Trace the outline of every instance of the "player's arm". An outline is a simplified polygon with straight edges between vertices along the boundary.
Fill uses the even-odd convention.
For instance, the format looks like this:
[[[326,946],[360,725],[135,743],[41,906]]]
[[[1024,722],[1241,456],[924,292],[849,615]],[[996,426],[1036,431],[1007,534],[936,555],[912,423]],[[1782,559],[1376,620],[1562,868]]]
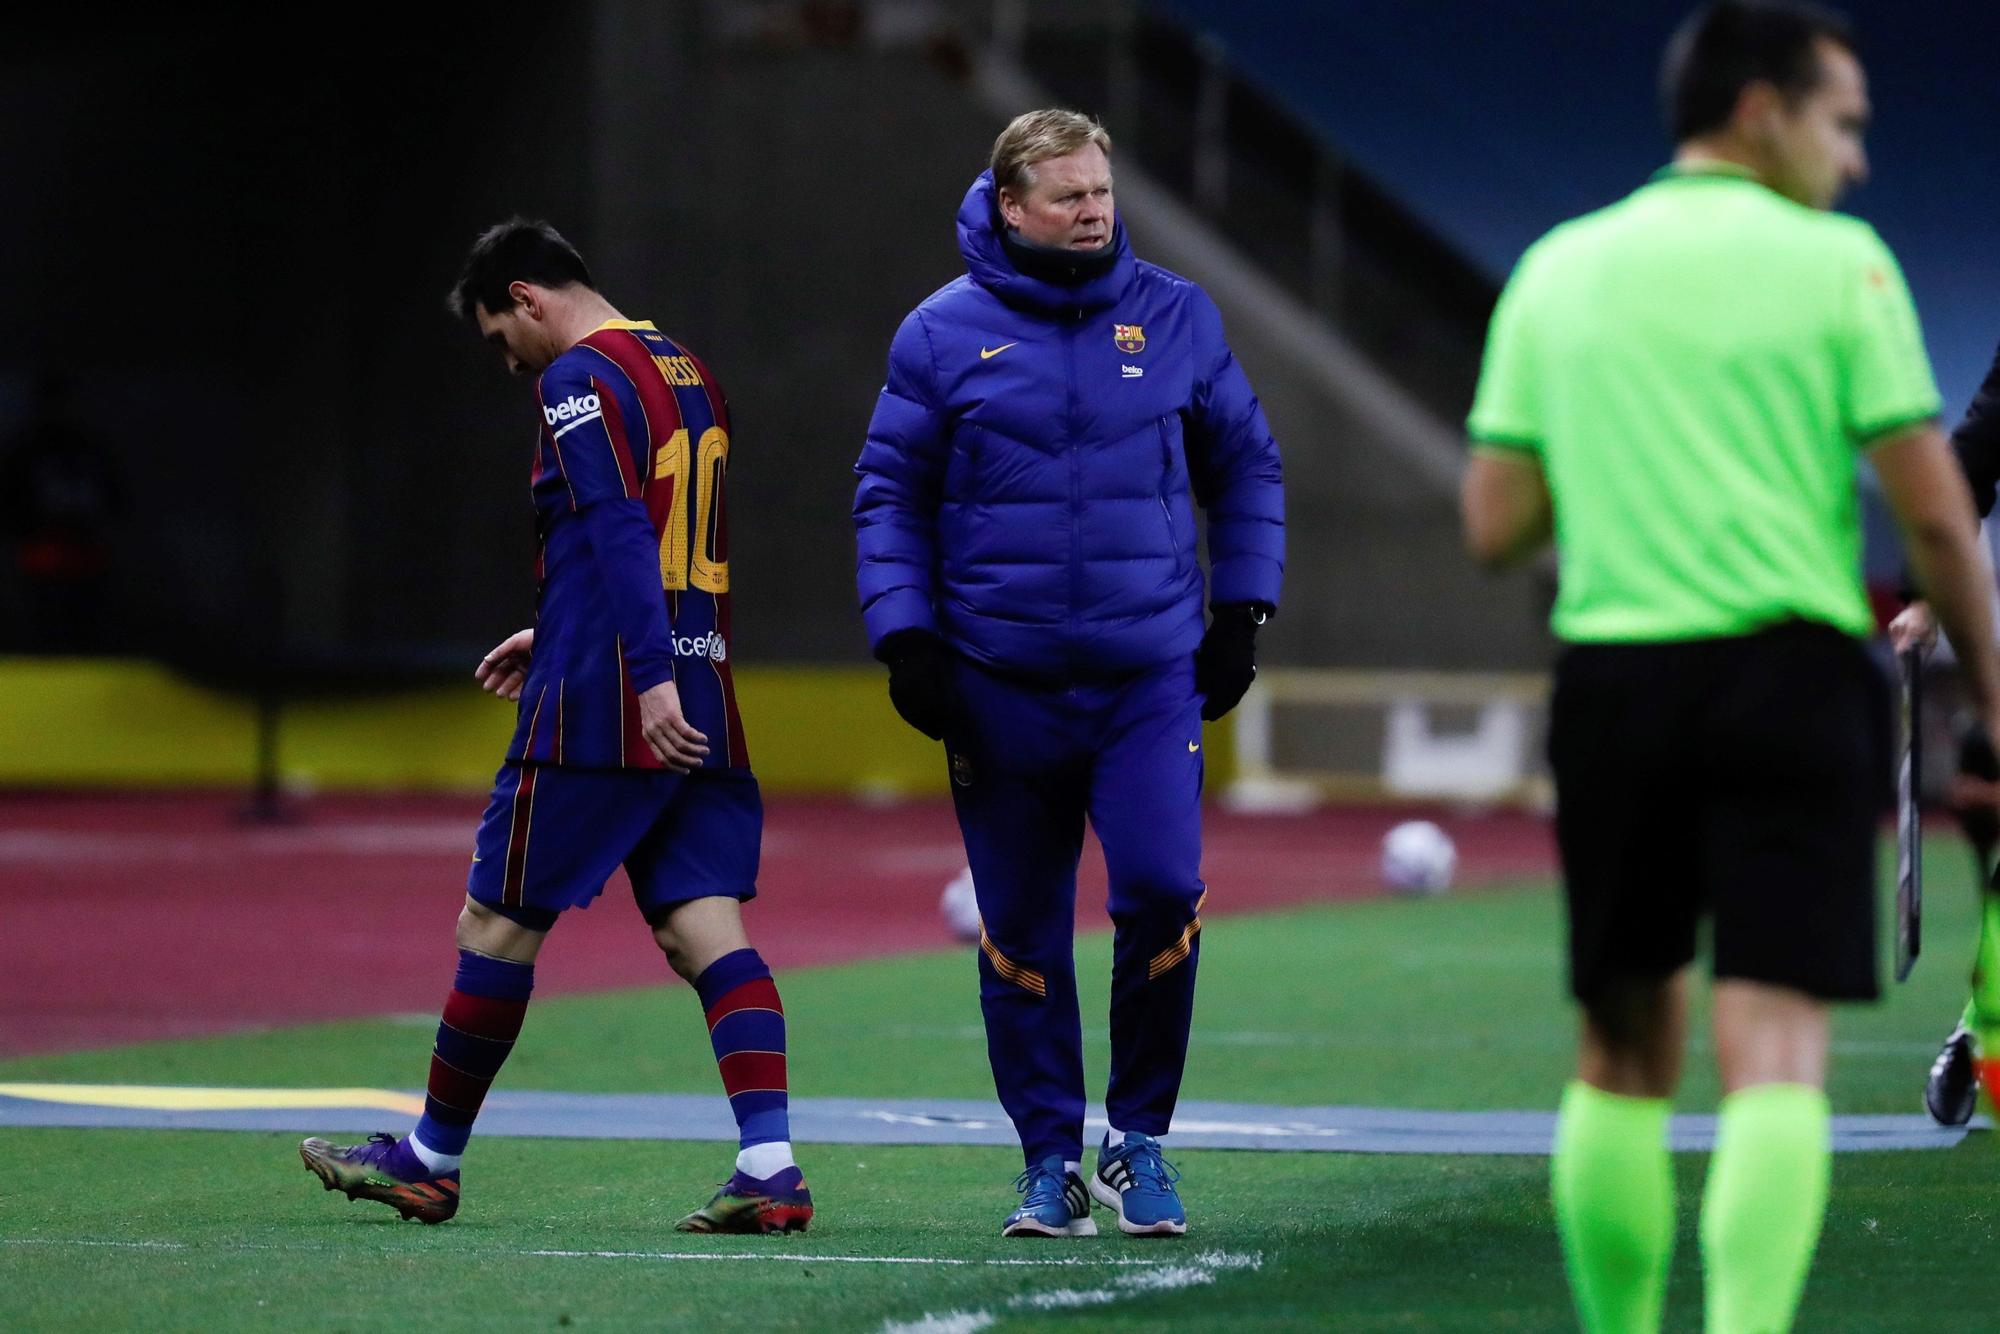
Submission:
[[[1891,433],[1872,446],[1870,456],[1890,510],[1898,524],[1914,578],[1957,648],[1971,703],[1990,732],[2000,736],[2000,657],[1996,657],[1990,600],[1993,576],[1978,537],[1978,521],[1970,490],[1947,441],[1934,424],[1924,423]]]
[[[1518,562],[1540,550],[1552,537],[1552,506],[1538,456],[1526,451],[1476,445],[1461,482],[1460,504],[1465,546],[1476,562],[1488,568],[1501,568]]]
[[[679,772],[698,765],[707,752],[706,737],[685,721],[674,682],[671,626],[659,573],[659,541],[643,502],[636,455],[629,448],[624,424],[609,387],[598,383],[573,357],[558,358],[537,386],[575,516],[589,545],[619,643],[628,680],[639,699],[642,732],[659,760]]]
[[[1982,520],[1991,515],[2000,483],[2000,353],[1998,353],[1967,413],[1951,436],[1951,447],[1968,482],[1977,512]],[[1927,647],[1935,640],[1936,626],[1927,604],[1920,599],[1912,602],[1889,625],[1890,638],[1899,652],[1917,643]],[[1906,598],[1910,596],[1913,583],[1906,573],[1904,582]]]
[[[857,541],[857,590],[872,650],[882,657],[885,640],[912,633],[937,635],[934,605],[935,529],[948,449],[946,422],[928,335],[920,312],[911,312],[892,340],[887,374],[854,469],[858,482],[852,512]]]
[[[641,731],[656,756],[670,769],[683,773],[699,765],[708,752],[705,736],[686,721],[673,677],[670,624],[659,573],[659,541],[643,503],[633,498],[600,500],[578,511],[594,557],[601,586],[617,630],[628,678],[638,698]]]
[[[1255,392],[1227,342],[1219,310],[1204,292],[1194,295],[1194,353],[1197,365],[1206,368],[1197,381],[1185,424],[1184,447],[1193,493],[1205,512],[1210,560],[1210,601],[1213,607],[1255,607],[1274,611],[1279,602],[1285,554],[1283,482],[1280,452]]]

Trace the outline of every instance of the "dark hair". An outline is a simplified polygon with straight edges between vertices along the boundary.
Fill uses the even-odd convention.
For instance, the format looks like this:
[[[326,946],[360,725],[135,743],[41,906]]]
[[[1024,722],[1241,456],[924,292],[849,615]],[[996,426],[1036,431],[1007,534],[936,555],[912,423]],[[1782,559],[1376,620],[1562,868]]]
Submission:
[[[1793,102],[1813,91],[1822,76],[1817,45],[1822,38],[1854,51],[1856,43],[1852,24],[1839,12],[1803,0],[1717,0],[1686,18],[1667,46],[1661,74],[1661,95],[1670,134],[1676,144],[1727,125],[1743,89],[1752,82],[1767,81]]]
[[[487,229],[475,241],[445,302],[456,318],[472,319],[477,307],[496,314],[512,308],[508,285],[519,280],[554,289],[576,285],[593,286],[589,271],[577,250],[550,223],[515,216]]]

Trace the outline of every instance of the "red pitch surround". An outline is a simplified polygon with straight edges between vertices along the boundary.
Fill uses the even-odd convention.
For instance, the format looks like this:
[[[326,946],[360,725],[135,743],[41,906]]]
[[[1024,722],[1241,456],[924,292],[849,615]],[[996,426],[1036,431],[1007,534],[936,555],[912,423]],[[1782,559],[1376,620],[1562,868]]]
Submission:
[[[293,824],[244,824],[241,795],[17,796],[0,797],[0,922],[6,922],[10,960],[0,972],[0,1057],[388,1013],[435,1025],[439,987],[451,977],[454,928],[483,797],[329,797],[299,805]],[[937,911],[941,888],[965,865],[949,803],[939,800],[876,808],[833,799],[769,797],[759,896],[743,910],[753,943],[774,971],[955,946]],[[1379,838],[1413,810],[1341,809],[1300,816],[1250,817],[1208,812],[1203,873],[1211,890],[1203,918],[1378,894]],[[565,914],[536,963],[537,997],[638,985],[675,985],[619,874],[595,907]],[[1521,814],[1464,819],[1436,815],[1459,843],[1461,884],[1551,876],[1555,864],[1546,824]],[[1079,922],[1086,929],[1105,929],[1103,859],[1090,849],[1080,872]]]

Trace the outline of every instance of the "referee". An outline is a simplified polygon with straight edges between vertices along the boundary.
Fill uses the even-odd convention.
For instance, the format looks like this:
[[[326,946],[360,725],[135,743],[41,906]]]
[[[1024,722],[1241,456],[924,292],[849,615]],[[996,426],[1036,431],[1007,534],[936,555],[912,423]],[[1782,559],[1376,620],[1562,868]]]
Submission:
[[[1658,1329],[1675,1223],[1666,1127],[1685,1042],[1687,980],[1701,918],[1712,918],[1715,1042],[1724,1094],[1700,1222],[1709,1331],[1775,1331],[1790,1326],[1824,1214],[1831,1167],[1825,1077],[1828,1002],[1876,997],[1874,854],[1889,767],[1887,691],[1862,642],[1873,628],[1861,581],[1856,466],[1867,456],[1901,528],[1915,575],[1966,660],[1972,702],[1990,733],[2000,717],[2000,679],[1971,497],[1935,420],[1940,405],[1907,289],[1893,256],[1867,224],[1824,211],[1863,174],[1867,96],[1851,30],[1841,17],[1811,4],[1725,0],[1692,14],[1668,45],[1661,83],[1675,160],[1622,202],[1558,227],[1525,254],[1498,302],[1469,427],[1475,446],[1461,496],[1468,547],[1482,563],[1504,564],[1554,539],[1561,559],[1552,630],[1566,645],[1556,667],[1550,742],[1569,923],[1571,987],[1582,1008],[1578,1073],[1563,1096],[1551,1176],[1556,1213],[1577,1310],[1588,1330]]]

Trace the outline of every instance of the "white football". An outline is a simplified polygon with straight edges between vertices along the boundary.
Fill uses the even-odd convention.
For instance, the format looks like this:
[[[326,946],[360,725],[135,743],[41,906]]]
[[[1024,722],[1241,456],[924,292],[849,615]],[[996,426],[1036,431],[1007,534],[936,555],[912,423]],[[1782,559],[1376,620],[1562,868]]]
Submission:
[[[1397,824],[1383,837],[1380,869],[1383,881],[1394,892],[1413,895],[1441,894],[1451,883],[1457,857],[1455,846],[1449,836],[1435,823],[1418,820]]]
[[[962,941],[977,942],[981,934],[981,923],[971,870],[967,867],[945,886],[940,898],[939,911],[945,924],[954,937]]]

